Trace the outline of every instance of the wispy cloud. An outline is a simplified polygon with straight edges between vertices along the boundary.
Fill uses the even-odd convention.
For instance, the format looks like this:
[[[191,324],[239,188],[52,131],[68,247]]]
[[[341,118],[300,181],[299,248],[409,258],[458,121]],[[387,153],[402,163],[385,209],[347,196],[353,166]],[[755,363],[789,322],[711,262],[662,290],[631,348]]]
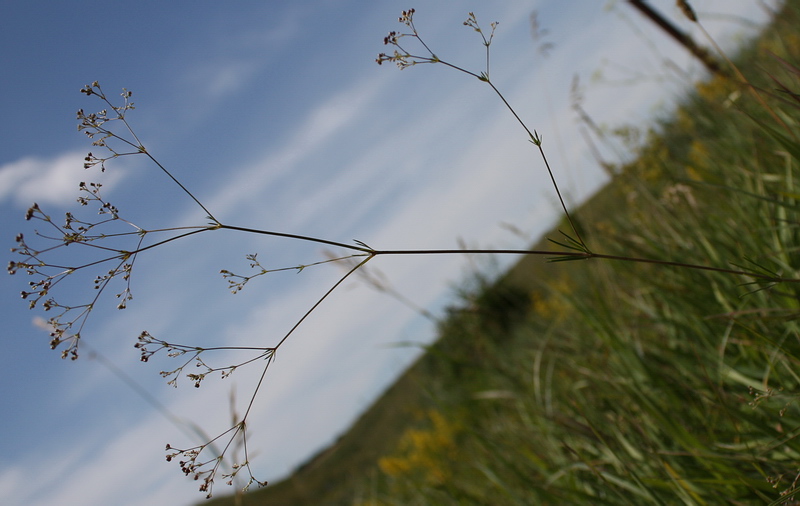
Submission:
[[[256,158],[245,166],[232,171],[233,175],[228,183],[217,191],[214,197],[208,200],[208,205],[218,216],[231,215],[243,215],[242,210],[244,205],[263,202],[259,195],[271,194],[276,181],[296,171],[296,167],[328,143],[346,127],[363,115],[368,106],[380,92],[381,86],[377,81],[383,80],[380,75],[370,79],[361,81],[356,85],[331,96],[311,109],[294,129],[287,142],[279,149],[270,151]]]
[[[0,493],[6,504],[46,505],[57,504],[106,504],[110,501],[119,505],[158,504],[177,504],[175,497],[192,497],[191,491],[196,490],[195,482],[172,475],[170,480],[165,479],[170,473],[169,465],[164,460],[161,439],[172,430],[161,422],[156,415],[141,421],[134,429],[122,433],[116,439],[75,442],[70,451],[48,456],[32,455],[13,466],[6,467],[0,475]],[[36,469],[35,486],[19,486],[31,480],[30,469]],[[140,483],[159,483],[159,486],[142,489]]]
[[[50,158],[26,157],[0,166],[0,202],[9,201],[20,207],[26,207],[34,203],[63,205],[73,201],[76,197],[79,183],[87,178],[83,165],[86,152],[71,151]],[[103,184],[109,189],[121,180],[123,171],[117,171],[104,177]]]

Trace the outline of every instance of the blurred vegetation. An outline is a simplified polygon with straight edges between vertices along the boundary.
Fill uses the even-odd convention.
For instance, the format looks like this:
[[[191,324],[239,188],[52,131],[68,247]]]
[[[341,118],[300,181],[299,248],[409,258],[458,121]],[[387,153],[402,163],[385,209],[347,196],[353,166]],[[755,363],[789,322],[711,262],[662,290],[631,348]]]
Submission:
[[[238,498],[238,504],[302,505],[307,504],[403,505],[418,504],[797,504],[800,481],[800,284],[765,285],[732,275],[618,261],[591,260],[548,263],[543,258],[525,257],[495,283],[481,278],[439,324],[440,336],[427,352],[341,439],[282,482]],[[717,78],[699,84],[670,119],[658,122],[636,147],[636,160],[612,168],[613,180],[575,213],[594,252],[729,267],[739,265],[797,278],[800,261],[800,146],[798,134],[800,79],[800,0],[790,0],[764,34],[735,59],[750,83],[762,89],[763,104],[741,82]],[[205,504],[233,504],[230,497]]]

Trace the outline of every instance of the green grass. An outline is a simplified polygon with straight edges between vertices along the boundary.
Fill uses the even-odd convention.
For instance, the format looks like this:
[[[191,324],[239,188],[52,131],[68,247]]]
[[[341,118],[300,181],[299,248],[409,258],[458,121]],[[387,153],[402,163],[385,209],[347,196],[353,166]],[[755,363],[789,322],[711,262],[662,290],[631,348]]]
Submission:
[[[442,504],[779,504],[793,500],[800,471],[800,286],[794,283],[752,284],[751,279],[728,274],[598,259],[552,263],[526,256],[494,285],[481,280],[440,325],[440,339],[336,444],[307,463],[289,479],[239,498],[241,504],[344,504],[375,505]],[[635,162],[619,166],[612,182],[574,213],[594,252],[726,267],[744,266],[798,278],[800,222],[800,166],[797,121],[800,113],[791,96],[767,99],[769,110],[741,86],[717,79],[699,85],[673,117],[653,127]],[[771,28],[736,60],[749,82],[772,91],[777,87],[770,74],[794,91],[800,91],[800,79],[769,52],[797,66],[800,61],[800,0],[790,0]]]

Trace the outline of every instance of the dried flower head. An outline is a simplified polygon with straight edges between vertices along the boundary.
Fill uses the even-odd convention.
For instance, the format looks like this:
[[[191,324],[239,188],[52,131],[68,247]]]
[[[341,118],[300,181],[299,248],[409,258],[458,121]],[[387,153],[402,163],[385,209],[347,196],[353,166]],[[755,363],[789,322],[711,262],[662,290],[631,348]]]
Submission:
[[[414,24],[413,19],[414,9],[410,9],[406,11],[402,11],[402,15],[397,20],[411,29],[411,33],[403,33],[392,31],[384,38],[384,45],[391,45],[396,47],[392,54],[384,53],[379,54],[376,61],[379,65],[386,61],[395,63],[401,69],[406,68],[421,63],[437,63],[440,61],[420,37]],[[404,37],[410,37],[417,40],[426,50],[429,54],[429,56],[414,55],[406,50],[400,45],[400,40]]]
[[[413,28],[413,16],[415,12],[415,8],[410,8],[412,9],[402,11],[401,15],[398,19],[399,22]]]
[[[246,492],[253,483],[260,487],[266,486],[269,482],[257,480],[252,473],[247,455],[246,435],[247,427],[245,421],[240,421],[227,430],[204,444],[184,449],[180,449],[167,444],[165,449],[167,463],[181,457],[179,464],[183,473],[197,481],[202,480],[198,490],[206,493],[206,498],[211,498],[215,479],[220,470],[225,454],[237,438],[241,440],[245,455],[245,462],[235,462],[231,465],[232,473],[221,473],[222,478],[227,480],[227,485],[232,485],[234,479],[242,469],[246,469],[249,475],[249,480],[242,490]],[[221,454],[211,457],[206,460],[200,460],[201,456],[208,451],[213,452],[213,443],[230,432],[231,434]]]
[[[676,5],[680,8],[682,12],[690,21],[694,22],[698,22],[698,19],[693,9],[687,0],[676,0]]]

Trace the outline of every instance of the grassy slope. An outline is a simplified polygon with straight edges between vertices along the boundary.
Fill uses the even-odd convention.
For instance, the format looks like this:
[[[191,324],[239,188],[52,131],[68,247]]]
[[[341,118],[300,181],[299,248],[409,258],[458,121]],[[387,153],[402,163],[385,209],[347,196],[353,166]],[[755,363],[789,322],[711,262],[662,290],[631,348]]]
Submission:
[[[341,439],[282,482],[240,498],[240,504],[300,505],[305,504],[755,504],[791,498],[800,455],[800,410],[796,402],[800,384],[799,287],[788,283],[747,294],[761,286],[741,284],[750,280],[731,275],[598,260],[550,264],[529,256],[513,267],[498,285],[481,284],[440,326],[440,339]],[[773,138],[740,110],[781,128],[750,95],[733,84],[717,80],[701,85],[677,115],[651,135],[635,162],[620,168],[615,179],[577,212],[593,251],[729,267],[750,261],[794,277],[798,263],[798,165]],[[792,62],[800,62],[799,1],[793,0],[756,47],[743,54],[741,67],[752,82],[773,89],[764,69],[800,89],[765,51],[766,47]],[[790,123],[798,110],[772,100],[777,113]],[[738,93],[735,107],[727,100]]]

